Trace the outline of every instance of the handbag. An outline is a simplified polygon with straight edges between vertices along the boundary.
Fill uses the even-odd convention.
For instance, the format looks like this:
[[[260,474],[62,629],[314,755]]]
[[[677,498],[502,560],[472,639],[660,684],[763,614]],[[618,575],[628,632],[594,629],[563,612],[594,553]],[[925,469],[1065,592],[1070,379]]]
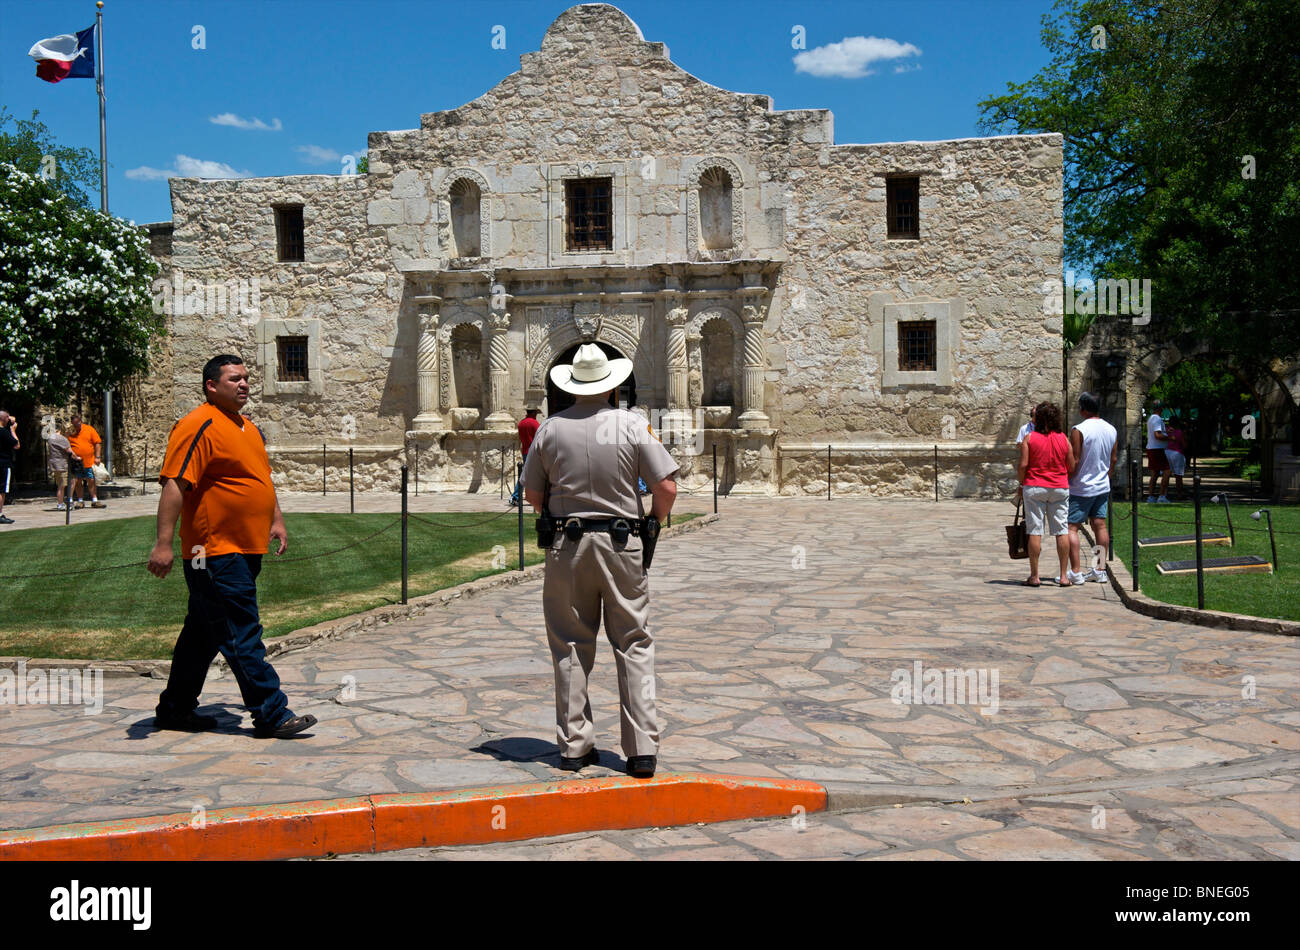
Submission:
[[[1013,559],[1023,559],[1028,557],[1027,537],[1027,531],[1025,523],[1021,518],[1021,501],[1018,499],[1015,519],[1012,525],[1005,526],[1009,557]]]

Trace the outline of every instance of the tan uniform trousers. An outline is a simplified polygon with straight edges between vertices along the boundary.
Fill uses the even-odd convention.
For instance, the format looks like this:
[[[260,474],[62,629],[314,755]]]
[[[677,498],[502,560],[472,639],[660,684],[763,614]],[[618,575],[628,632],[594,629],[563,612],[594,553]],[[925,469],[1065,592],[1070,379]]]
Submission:
[[[642,565],[641,540],[632,536],[623,550],[617,548],[608,532],[588,532],[576,544],[561,534],[547,554],[543,596],[544,615],[555,672],[557,742],[563,756],[576,758],[586,754],[595,745],[595,733],[588,693],[588,681],[594,664],[598,629],[603,618],[606,635],[614,648],[619,684],[622,752],[625,757],[657,754],[659,733],[655,700],[654,647],[648,627],[648,580]]]

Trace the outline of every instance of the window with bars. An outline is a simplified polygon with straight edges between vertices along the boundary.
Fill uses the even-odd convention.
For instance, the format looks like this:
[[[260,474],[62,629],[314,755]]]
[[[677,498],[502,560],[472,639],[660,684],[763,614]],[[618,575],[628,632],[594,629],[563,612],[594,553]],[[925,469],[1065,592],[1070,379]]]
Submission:
[[[566,249],[570,251],[609,250],[613,249],[612,178],[566,179]]]
[[[278,260],[283,261],[304,261],[304,240],[303,207],[299,206],[280,206],[275,208]]]
[[[308,338],[304,336],[279,336],[277,340],[278,359],[277,382],[289,382],[308,381]]]
[[[899,322],[897,328],[899,370],[905,372],[933,372],[937,370],[936,347],[936,322],[931,320]]]
[[[919,177],[886,178],[887,228],[887,236],[891,238],[906,238],[919,239]]]

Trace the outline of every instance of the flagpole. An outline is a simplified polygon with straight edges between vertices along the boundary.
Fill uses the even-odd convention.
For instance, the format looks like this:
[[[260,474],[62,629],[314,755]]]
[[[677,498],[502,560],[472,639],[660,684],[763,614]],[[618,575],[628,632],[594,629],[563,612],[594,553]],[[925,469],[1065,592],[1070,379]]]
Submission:
[[[107,164],[106,157],[106,102],[104,80],[103,0],[97,0],[96,27],[97,46],[96,73],[99,108],[101,211],[108,216]],[[111,480],[113,473],[113,442],[112,389],[107,389],[104,394],[104,463]]]

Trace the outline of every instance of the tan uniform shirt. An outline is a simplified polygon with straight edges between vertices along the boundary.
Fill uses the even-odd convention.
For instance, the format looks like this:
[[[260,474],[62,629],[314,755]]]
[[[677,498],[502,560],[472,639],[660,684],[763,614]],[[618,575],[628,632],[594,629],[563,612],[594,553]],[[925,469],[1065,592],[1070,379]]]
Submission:
[[[523,474],[525,489],[542,494],[550,488],[549,513],[556,517],[573,516],[599,518],[618,517],[639,518],[637,480],[639,476],[649,487],[676,473],[679,468],[644,418],[630,411],[612,408],[603,397],[580,397],[574,406],[543,421],[531,446]]]
[[[48,465],[51,472],[66,472],[68,468],[69,457],[71,452],[70,444],[67,438],[56,431],[48,440]]]

